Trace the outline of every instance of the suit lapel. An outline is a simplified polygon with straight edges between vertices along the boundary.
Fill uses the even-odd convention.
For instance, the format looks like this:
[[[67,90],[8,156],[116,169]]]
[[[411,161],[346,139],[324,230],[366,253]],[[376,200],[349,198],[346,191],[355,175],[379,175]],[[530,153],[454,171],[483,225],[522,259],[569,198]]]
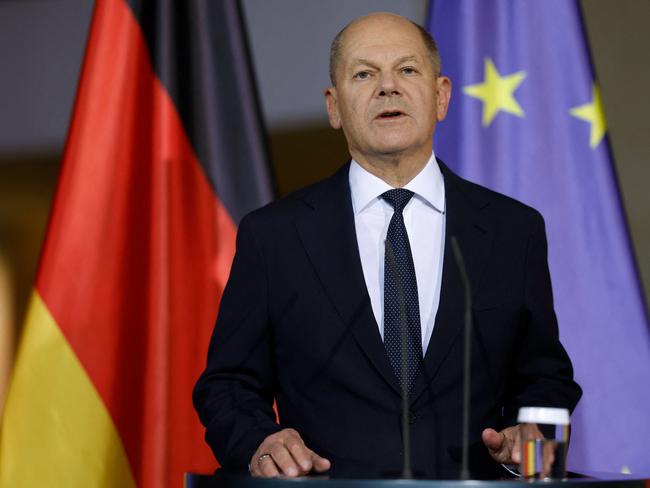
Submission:
[[[341,317],[347,333],[351,333],[372,364],[398,395],[402,393],[389,361],[372,311],[359,256],[348,177],[349,167],[347,163],[332,177],[303,195],[302,199],[312,210],[295,220],[296,228],[308,256],[330,300]],[[489,223],[480,211],[488,204],[468,183],[460,179],[439,161],[445,184],[446,214],[445,241],[440,302],[431,339],[423,363],[423,370],[416,380],[411,397],[411,404],[429,387],[463,328],[464,290],[451,248],[450,239],[455,236],[462,251],[475,300],[484,265],[491,251],[493,236]]]
[[[464,291],[461,279],[451,246],[451,237],[455,235],[464,258],[474,299],[480,282],[484,265],[491,251],[493,236],[489,224],[481,214],[481,210],[488,204],[485,200],[479,199],[471,186],[452,173],[443,163],[439,161],[445,184],[446,214],[444,258],[440,300],[433,332],[424,358],[423,369],[414,386],[411,403],[415,400],[429,387],[455,341],[463,330]]]
[[[312,210],[295,221],[296,227],[301,240],[315,270],[328,296],[341,317],[346,329],[344,333],[351,333],[373,365],[392,388],[399,394],[400,389],[386,353],[372,310],[359,256],[349,184],[349,163],[333,176],[304,195],[303,200]]]

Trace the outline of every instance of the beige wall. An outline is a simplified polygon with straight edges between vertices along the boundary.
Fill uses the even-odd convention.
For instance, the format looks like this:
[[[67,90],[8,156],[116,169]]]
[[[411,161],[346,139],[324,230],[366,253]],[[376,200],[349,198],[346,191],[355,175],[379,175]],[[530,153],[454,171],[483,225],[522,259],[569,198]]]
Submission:
[[[650,2],[646,0],[582,0],[583,11],[595,66],[601,89],[601,94],[608,125],[608,130],[636,256],[645,291],[646,304],[650,303],[650,77],[650,28]]]

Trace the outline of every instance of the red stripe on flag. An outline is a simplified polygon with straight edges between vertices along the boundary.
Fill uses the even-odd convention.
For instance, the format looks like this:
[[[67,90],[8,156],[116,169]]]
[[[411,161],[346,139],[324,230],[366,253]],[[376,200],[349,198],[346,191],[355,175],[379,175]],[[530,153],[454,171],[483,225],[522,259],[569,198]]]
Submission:
[[[138,486],[181,486],[183,470],[212,470],[216,465],[203,440],[203,431],[191,405],[192,386],[203,367],[209,337],[234,250],[235,226],[209,185],[197,161],[173,103],[154,74],[138,23],[123,1],[101,0],[97,1],[60,179],[36,284],[38,290],[90,376],[118,428]]]

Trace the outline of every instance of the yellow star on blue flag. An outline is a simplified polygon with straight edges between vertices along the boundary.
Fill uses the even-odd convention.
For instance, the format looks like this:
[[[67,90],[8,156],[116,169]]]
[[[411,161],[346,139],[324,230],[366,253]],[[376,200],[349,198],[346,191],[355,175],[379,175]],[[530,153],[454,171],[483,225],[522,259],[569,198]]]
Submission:
[[[483,83],[470,85],[463,88],[463,92],[468,95],[483,101],[483,108],[482,125],[487,127],[500,111],[510,113],[523,118],[525,113],[513,94],[526,77],[526,73],[521,71],[505,76],[501,76],[490,58],[485,58],[485,71]]]
[[[570,110],[570,114],[580,119],[590,123],[591,127],[590,132],[590,146],[592,149],[596,148],[603,138],[606,132],[606,120],[603,111],[599,89],[595,83],[592,89],[592,102],[575,107]]]

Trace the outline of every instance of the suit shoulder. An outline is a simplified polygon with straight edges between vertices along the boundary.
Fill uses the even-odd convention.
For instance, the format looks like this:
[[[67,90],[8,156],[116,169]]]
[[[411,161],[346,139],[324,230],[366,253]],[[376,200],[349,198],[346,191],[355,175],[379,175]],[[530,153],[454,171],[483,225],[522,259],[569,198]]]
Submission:
[[[448,171],[446,180],[450,184],[454,185],[471,201],[478,207],[484,208],[496,219],[509,221],[513,225],[527,223],[534,226],[544,225],[544,220],[542,215],[537,209],[514,198],[463,178]]]
[[[257,227],[272,227],[293,221],[296,218],[312,210],[311,202],[325,194],[336,195],[347,183],[347,169],[349,165],[345,164],[329,177],[294,191],[287,195],[277,199],[245,215],[240,224],[245,226],[250,225]]]

